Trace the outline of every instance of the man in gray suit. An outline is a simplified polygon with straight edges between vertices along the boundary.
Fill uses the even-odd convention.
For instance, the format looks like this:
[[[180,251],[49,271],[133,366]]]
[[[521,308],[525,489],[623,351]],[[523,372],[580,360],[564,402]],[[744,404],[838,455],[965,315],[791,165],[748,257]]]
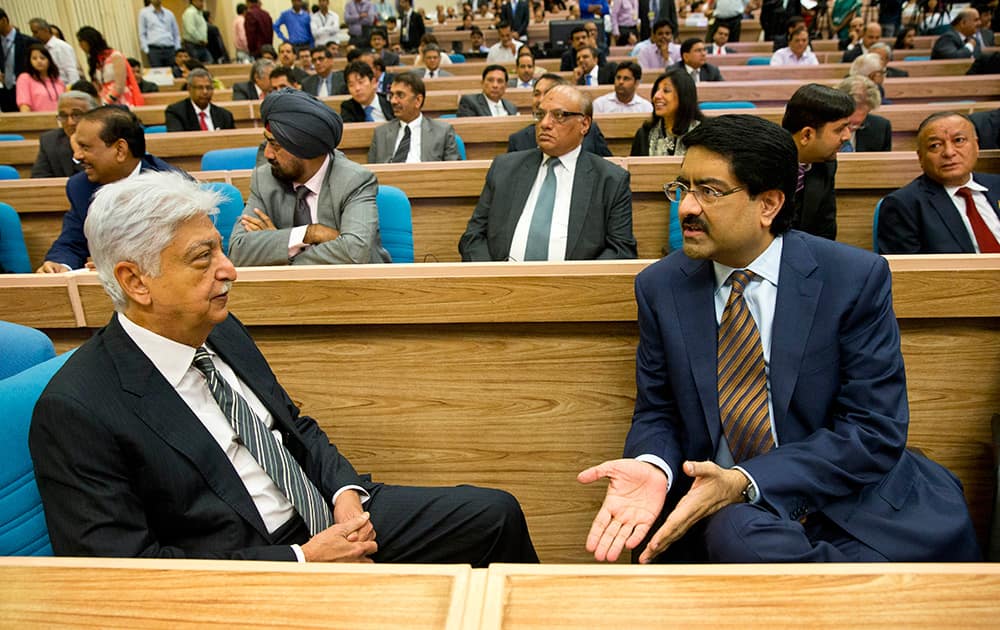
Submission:
[[[457,114],[459,117],[512,116],[517,115],[518,111],[514,104],[503,98],[507,88],[508,74],[504,66],[497,64],[490,64],[484,69],[482,75],[482,92],[478,94],[464,95],[460,98]]]
[[[83,168],[73,160],[73,150],[70,144],[70,138],[75,131],[79,118],[86,112],[97,107],[97,101],[93,96],[81,91],[67,91],[59,96],[57,119],[60,128],[47,131],[39,136],[39,150],[31,172],[31,178],[58,177],[70,177]]]
[[[390,92],[390,102],[396,119],[376,128],[373,134],[372,142],[368,155],[368,163],[408,163],[458,160],[459,156],[455,132],[450,124],[424,117],[421,112],[426,95],[424,82],[416,73],[406,72],[395,75]]]
[[[376,263],[390,262],[390,256],[381,245],[376,204],[377,181],[374,175],[336,150],[342,135],[343,123],[336,113],[314,97],[298,90],[282,89],[268,94],[261,107],[268,164],[257,167],[252,174],[249,198],[243,215],[234,227],[231,237],[229,257],[238,266],[263,266],[309,264]]]
[[[270,80],[270,76],[276,64],[270,59],[262,58],[255,61],[251,68],[250,77],[248,81],[233,84],[232,101],[246,100],[258,100],[264,98],[271,89]]]
[[[550,88],[535,111],[538,148],[500,155],[494,158],[478,203],[459,242],[459,248],[463,261],[501,261],[623,259],[636,258],[637,251],[632,229],[632,207],[629,172],[580,147],[591,124],[592,106],[590,98],[575,87],[563,85]]]

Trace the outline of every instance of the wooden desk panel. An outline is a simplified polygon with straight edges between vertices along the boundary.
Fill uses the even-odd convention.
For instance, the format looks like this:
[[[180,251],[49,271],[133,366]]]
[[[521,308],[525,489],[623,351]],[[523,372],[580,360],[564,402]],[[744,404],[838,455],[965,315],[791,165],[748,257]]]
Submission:
[[[0,558],[0,579],[4,584],[4,596],[0,598],[0,625],[13,628],[42,628],[61,626],[116,628],[134,627],[174,629],[219,626],[250,628],[317,628],[396,627],[458,630],[479,619],[479,610],[466,608],[482,600],[470,594],[471,572],[470,566],[306,564],[267,562],[130,559],[34,558]]]
[[[70,281],[68,275],[0,274],[0,320],[16,323],[37,328],[73,328],[84,324],[82,318],[78,318],[74,311],[75,291],[70,290]]]

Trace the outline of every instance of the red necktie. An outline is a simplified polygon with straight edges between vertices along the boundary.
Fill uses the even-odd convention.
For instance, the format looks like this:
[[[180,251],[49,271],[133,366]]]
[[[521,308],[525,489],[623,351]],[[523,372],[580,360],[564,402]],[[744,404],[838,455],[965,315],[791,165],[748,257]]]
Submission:
[[[200,129],[204,131],[209,130],[206,121],[206,113],[203,111],[199,113],[199,119]]]
[[[979,212],[974,202],[971,189],[964,187],[960,187],[956,192],[957,195],[965,199],[966,213],[970,223],[980,251],[980,253],[1000,253],[1000,244],[997,239],[986,224]]]

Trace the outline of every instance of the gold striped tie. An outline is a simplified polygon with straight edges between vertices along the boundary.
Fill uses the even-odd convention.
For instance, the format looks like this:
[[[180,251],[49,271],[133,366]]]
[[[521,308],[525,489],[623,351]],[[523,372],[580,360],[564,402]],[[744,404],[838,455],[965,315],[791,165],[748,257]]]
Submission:
[[[743,295],[744,290],[755,275],[748,270],[735,270],[730,277],[732,290],[722,316],[718,334],[718,360],[717,364],[719,409],[723,428],[735,462],[739,463],[771,449],[773,445],[770,427],[766,382],[765,366],[760,335]]]

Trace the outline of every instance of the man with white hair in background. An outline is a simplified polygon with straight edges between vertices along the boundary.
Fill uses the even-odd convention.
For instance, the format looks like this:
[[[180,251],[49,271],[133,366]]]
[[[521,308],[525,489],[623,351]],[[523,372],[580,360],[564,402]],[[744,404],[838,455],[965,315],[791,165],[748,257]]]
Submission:
[[[881,97],[877,85],[868,78],[856,75],[845,77],[835,88],[854,98],[856,107],[849,119],[850,138],[841,147],[840,152],[887,152],[892,150],[892,129],[890,120],[872,113],[881,105]]]

